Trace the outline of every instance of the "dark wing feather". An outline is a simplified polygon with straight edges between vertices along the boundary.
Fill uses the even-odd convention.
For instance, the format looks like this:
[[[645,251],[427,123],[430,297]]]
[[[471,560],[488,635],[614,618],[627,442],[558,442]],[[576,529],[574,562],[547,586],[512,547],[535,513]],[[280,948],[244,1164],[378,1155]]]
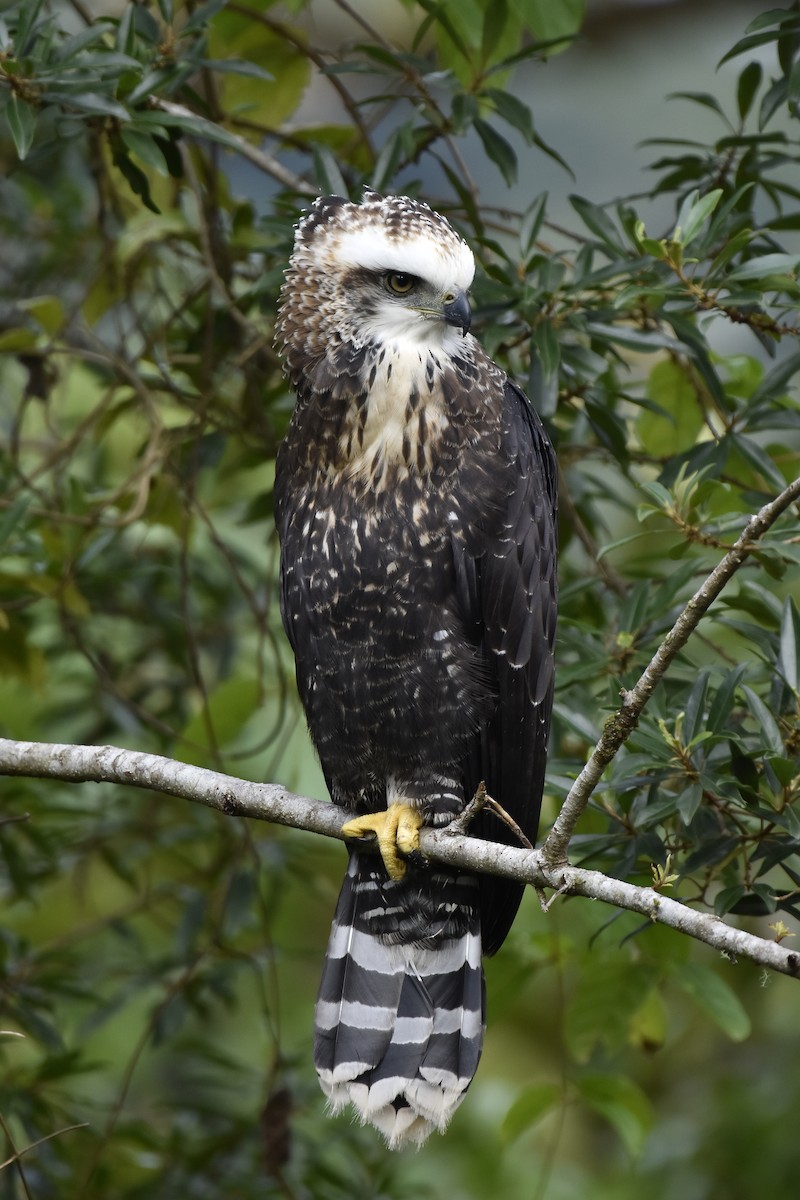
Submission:
[[[456,574],[461,610],[475,631],[481,629],[483,646],[496,681],[498,704],[493,719],[484,730],[465,771],[468,796],[483,779],[489,793],[519,825],[531,842],[535,842],[543,789],[554,683],[554,644],[557,602],[557,470],[553,451],[539,419],[522,391],[509,380],[504,389],[503,447],[498,470],[508,473],[507,499],[500,538],[495,532],[480,545],[460,546],[456,555]],[[524,888],[514,882],[486,875],[481,877],[481,902],[483,953],[492,954],[500,947],[514,919]],[[518,845],[513,832],[488,811],[477,819],[471,832],[491,840]]]

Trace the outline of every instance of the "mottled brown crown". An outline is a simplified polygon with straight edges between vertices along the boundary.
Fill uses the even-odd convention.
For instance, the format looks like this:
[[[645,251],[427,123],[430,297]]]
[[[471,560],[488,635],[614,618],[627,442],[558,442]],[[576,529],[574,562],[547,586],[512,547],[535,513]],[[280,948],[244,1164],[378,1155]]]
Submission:
[[[288,375],[296,387],[302,376],[308,383],[323,358],[327,359],[326,379],[342,359],[361,354],[364,347],[398,331],[409,311],[400,305],[378,312],[374,280],[383,273],[393,271],[409,273],[426,281],[434,291],[468,290],[475,269],[472,253],[447,220],[421,201],[404,196],[382,196],[367,189],[361,204],[336,196],[319,197],[297,224],[294,246],[281,295],[276,330],[276,344],[286,360]]]

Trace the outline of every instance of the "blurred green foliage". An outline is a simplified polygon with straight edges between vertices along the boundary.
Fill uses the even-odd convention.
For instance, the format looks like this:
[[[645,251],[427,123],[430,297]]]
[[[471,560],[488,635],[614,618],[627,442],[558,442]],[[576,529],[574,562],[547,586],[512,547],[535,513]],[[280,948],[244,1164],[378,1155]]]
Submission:
[[[271,320],[298,212],[316,192],[378,188],[424,194],[461,228],[479,258],[475,327],[486,347],[528,388],[554,435],[562,470],[562,611],[549,818],[625,687],[632,685],[688,597],[754,511],[800,473],[797,140],[800,16],[797,4],[759,17],[725,56],[742,64],[734,94],[683,93],[719,118],[719,139],[706,146],[679,135],[660,147],[652,193],[675,198],[671,228],[648,229],[641,200],[605,206],[574,196],[574,229],[552,228],[544,194],[518,214],[486,208],[462,152],[469,139],[506,183],[516,178],[520,153],[569,159],[569,146],[550,146],[514,90],[514,69],[567,50],[583,19],[583,0],[407,0],[415,34],[400,48],[359,17],[354,38],[335,50],[316,45],[303,20],[308,4],[140,2],[92,18],[84,5],[27,0],[0,7],[0,733],[12,738],[126,745],[323,795],[302,724],[275,600],[276,550],[270,510],[274,454],[292,407],[271,344]],[[798,1155],[790,1132],[800,1117],[796,984],[720,960],[670,931],[573,900],[541,916],[529,899],[500,957],[488,963],[489,1037],[478,1079],[448,1133],[414,1156],[390,1155],[371,1132],[325,1118],[309,1060],[316,980],[342,864],[341,853],[312,839],[138,791],[3,780],[0,843],[3,915],[0,931],[2,1198],[161,1198],[509,1196],[708,1200],[795,1195]],[[796,509],[772,529],[663,682],[638,729],[609,769],[573,844],[574,858],[641,883],[674,873],[673,894],[786,937],[799,912],[800,523]],[[329,88],[343,116],[305,126],[294,117],[310,78]],[[719,328],[739,329],[735,353],[720,351]],[[242,160],[259,176],[243,199]]]

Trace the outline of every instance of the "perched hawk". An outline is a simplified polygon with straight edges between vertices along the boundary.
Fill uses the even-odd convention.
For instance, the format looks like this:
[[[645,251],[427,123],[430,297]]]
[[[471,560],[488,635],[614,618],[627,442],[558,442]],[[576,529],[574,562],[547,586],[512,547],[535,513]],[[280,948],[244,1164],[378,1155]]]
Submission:
[[[278,457],[275,496],[281,546],[282,616],[295,656],[300,696],[333,800],[351,811],[349,865],[334,918],[316,1010],[315,1064],[334,1112],[350,1103],[396,1147],[444,1129],[476,1071],[485,1029],[481,955],[494,953],[505,939],[523,890],[510,881],[425,864],[416,850],[420,825],[443,825],[459,812],[481,782],[533,841],[542,795],[553,687],[553,645],[556,615],[556,471],[551,445],[526,398],[469,334],[473,253],[444,218],[417,200],[367,192],[361,204],[324,196],[299,223],[280,304],[276,338],[298,401]],[[513,833],[494,817],[482,814],[470,832],[493,840],[514,841]]]

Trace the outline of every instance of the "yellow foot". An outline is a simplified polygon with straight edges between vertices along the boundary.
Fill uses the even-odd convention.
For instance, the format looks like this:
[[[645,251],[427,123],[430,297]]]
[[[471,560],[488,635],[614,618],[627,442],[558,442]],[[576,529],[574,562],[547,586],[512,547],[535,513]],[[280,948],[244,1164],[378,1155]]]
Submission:
[[[419,831],[423,823],[421,813],[416,809],[404,803],[393,803],[384,811],[355,818],[343,825],[342,832],[346,838],[376,837],[380,853],[390,878],[394,880],[402,879],[408,868],[400,855],[419,852]]]

